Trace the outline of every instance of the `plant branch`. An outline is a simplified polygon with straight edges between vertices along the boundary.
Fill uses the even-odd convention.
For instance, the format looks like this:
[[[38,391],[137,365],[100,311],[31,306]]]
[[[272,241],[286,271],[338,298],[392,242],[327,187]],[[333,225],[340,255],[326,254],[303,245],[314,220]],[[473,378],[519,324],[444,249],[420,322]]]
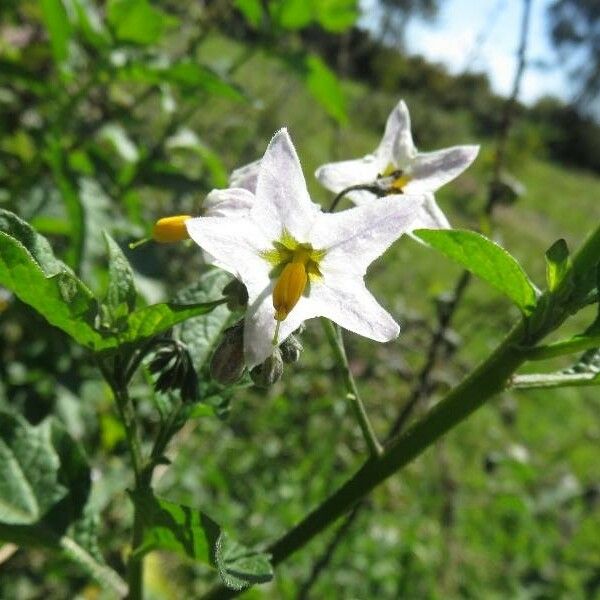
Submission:
[[[516,375],[510,380],[509,387],[515,389],[527,389],[552,388],[578,386],[587,386],[600,385],[600,373],[587,372],[585,373],[560,373],[532,374]]]
[[[538,330],[535,334],[528,332],[528,322],[524,317],[500,344],[494,352],[420,420],[403,433],[392,439],[381,456],[371,456],[351,478],[298,524],[267,549],[275,566],[280,563],[311,540],[368,495],[375,487],[400,470],[420,455],[447,432],[456,426],[510,384],[515,372],[527,359],[527,350],[523,348],[526,340],[531,344],[536,344],[546,335],[560,326],[569,315],[566,307],[553,319],[550,327]],[[575,277],[579,274],[588,272],[600,260],[600,226],[586,241],[574,257],[570,269]],[[220,600],[234,597],[239,593],[218,585],[205,596],[205,600]],[[569,277],[566,276],[555,292],[559,298],[566,294]],[[590,280],[582,279],[580,293],[586,294],[595,283]],[[545,305],[540,302],[530,319],[540,318],[539,312],[545,312]]]
[[[600,334],[586,336],[584,335],[574,337],[570,339],[560,341],[550,344],[536,347],[529,350],[527,356],[528,360],[535,361],[543,360],[551,358],[575,353],[594,348],[600,347]]]
[[[324,330],[337,361],[342,369],[345,384],[347,391],[346,397],[350,404],[354,412],[370,452],[372,456],[379,456],[382,452],[382,448],[377,438],[361,398],[353,376],[349,366],[341,332],[338,326],[333,324],[330,320],[323,318],[321,320]]]

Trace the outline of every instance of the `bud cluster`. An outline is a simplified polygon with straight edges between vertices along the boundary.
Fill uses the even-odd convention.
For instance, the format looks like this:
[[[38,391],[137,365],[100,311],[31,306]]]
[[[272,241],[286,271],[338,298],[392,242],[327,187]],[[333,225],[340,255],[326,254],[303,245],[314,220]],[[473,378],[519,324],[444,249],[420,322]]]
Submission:
[[[151,373],[158,376],[154,383],[155,390],[160,392],[179,391],[183,402],[195,402],[198,397],[198,377],[193,365],[191,357],[185,345],[176,340],[167,339],[155,353],[148,367]]]

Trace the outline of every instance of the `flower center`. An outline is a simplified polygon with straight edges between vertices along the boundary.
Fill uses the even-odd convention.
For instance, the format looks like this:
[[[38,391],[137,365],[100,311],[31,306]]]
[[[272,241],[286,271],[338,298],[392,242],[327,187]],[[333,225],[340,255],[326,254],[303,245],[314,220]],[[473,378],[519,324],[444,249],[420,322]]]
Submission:
[[[273,291],[273,304],[275,311],[275,319],[278,321],[283,321],[298,302],[305,289],[308,282],[307,264],[308,258],[306,251],[300,250],[294,254],[293,260],[285,266],[278,279]]]
[[[388,194],[402,194],[405,186],[411,181],[411,177],[402,170],[397,168],[392,164],[390,163],[382,173],[378,174],[377,179],[388,179],[386,193]]]
[[[274,311],[274,318],[278,323],[273,343],[276,343],[280,323],[286,318],[306,291],[311,281],[317,280],[323,277],[318,266],[326,253],[321,250],[314,250],[310,244],[298,242],[285,230],[278,241],[273,242],[273,249],[261,253],[261,257],[272,265],[271,277],[276,280],[272,295]]]

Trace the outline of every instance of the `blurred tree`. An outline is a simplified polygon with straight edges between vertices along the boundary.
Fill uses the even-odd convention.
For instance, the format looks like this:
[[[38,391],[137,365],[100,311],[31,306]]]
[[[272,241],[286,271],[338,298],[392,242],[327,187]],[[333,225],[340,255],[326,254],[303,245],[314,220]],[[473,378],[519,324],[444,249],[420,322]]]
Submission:
[[[577,83],[579,89],[576,102],[588,112],[598,112],[600,93],[600,2],[596,0],[555,0],[549,7],[550,26],[553,40],[557,47],[573,65],[572,74]]]
[[[435,17],[439,9],[440,4],[439,0],[379,0],[381,15],[379,27],[379,37],[385,43],[400,48],[404,47],[404,39],[407,25],[410,19],[416,16],[426,19],[431,19]]]

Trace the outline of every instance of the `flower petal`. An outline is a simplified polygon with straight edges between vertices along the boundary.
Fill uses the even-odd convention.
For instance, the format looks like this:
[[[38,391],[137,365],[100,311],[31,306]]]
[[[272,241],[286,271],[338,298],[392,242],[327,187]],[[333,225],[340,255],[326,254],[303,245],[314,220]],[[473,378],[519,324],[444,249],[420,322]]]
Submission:
[[[261,163],[261,159],[259,159],[232,171],[229,180],[229,187],[243,188],[253,193],[256,191],[257,181]]]
[[[254,195],[246,189],[232,187],[232,188],[212,190],[206,197],[202,205],[205,217],[238,217],[248,213],[254,203]]]
[[[382,139],[375,153],[380,160],[385,163],[384,167],[391,163],[396,167],[402,169],[406,168],[411,160],[416,156],[417,151],[412,138],[410,117],[408,109],[404,101],[400,100],[387,119],[385,131]]]
[[[258,285],[264,287],[268,282],[269,265],[259,254],[269,247],[269,242],[252,220],[247,217],[201,217],[189,219],[186,224],[189,235],[200,247],[211,255],[219,266],[231,273],[239,279],[248,287],[256,287],[255,279],[259,281]]]
[[[311,286],[310,294],[308,299],[315,313],[330,319],[342,327],[365,337],[381,342],[390,341],[398,336],[400,328],[388,312],[380,305],[366,288],[361,277],[355,275],[338,273],[324,278]]]
[[[368,184],[375,181],[378,175],[386,166],[375,155],[368,155],[360,159],[329,163],[321,166],[315,171],[315,176],[324,187],[337,194],[350,186],[361,184]],[[353,191],[346,195],[357,205],[371,200],[375,198],[373,193],[366,191]]]
[[[256,190],[256,201],[252,210],[253,217],[270,239],[274,240],[279,238],[284,227],[297,241],[304,241],[320,208],[312,202],[309,196],[299,160],[294,147],[286,129],[280,129],[272,139],[261,161]]]
[[[411,179],[403,190],[407,193],[433,192],[443,185],[454,179],[464,171],[475,159],[479,151],[479,146],[473,145],[469,146],[458,146],[434,152],[417,154],[412,164]]]
[[[277,323],[274,317],[275,312],[272,301],[272,293],[274,282],[272,282],[257,294],[249,294],[249,302],[244,325],[244,354],[248,369],[263,362],[274,351],[272,342]],[[286,318],[281,323],[277,342],[281,344],[302,322],[319,314],[314,312],[316,308],[307,297],[302,297]]]
[[[412,229],[422,228],[429,229],[450,229],[451,226],[447,218],[440,208],[435,200],[433,193],[427,193],[425,196],[425,200],[419,213],[415,223],[412,225]]]
[[[328,270],[349,272],[359,275],[364,274],[369,264],[380,255],[397,239],[403,234],[414,229],[413,225],[417,220],[425,200],[424,196],[395,195],[384,198],[338,213],[322,214],[315,223],[310,239],[313,248],[327,251],[320,266],[325,278]]]

